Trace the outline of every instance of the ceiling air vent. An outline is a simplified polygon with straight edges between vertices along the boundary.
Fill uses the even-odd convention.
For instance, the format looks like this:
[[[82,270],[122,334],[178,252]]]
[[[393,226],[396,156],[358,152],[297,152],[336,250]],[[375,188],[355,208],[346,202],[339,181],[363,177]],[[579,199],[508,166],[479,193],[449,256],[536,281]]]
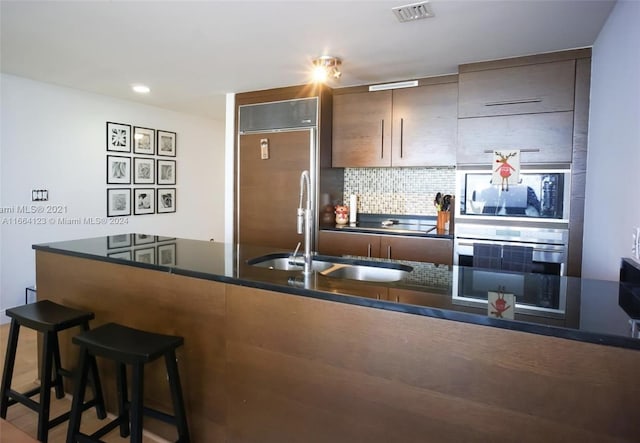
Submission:
[[[407,5],[392,8],[392,10],[400,22],[406,22],[421,19],[433,17],[434,15],[427,0],[423,2],[415,3]]]

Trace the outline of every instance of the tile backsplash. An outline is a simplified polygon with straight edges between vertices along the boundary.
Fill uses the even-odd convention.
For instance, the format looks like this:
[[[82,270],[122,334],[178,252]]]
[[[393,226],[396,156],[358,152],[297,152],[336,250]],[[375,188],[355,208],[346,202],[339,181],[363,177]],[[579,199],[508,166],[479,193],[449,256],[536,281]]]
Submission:
[[[455,167],[440,167],[438,168],[344,168],[344,202],[348,205],[350,195],[355,193],[358,197],[358,213],[410,215],[437,215],[433,202],[437,192],[454,195],[455,185]]]

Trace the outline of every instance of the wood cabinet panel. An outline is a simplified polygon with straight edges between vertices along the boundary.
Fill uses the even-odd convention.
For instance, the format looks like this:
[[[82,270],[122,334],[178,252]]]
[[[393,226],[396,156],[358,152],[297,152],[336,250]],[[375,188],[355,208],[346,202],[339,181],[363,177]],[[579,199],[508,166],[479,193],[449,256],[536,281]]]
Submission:
[[[366,234],[350,232],[320,231],[318,249],[319,254],[339,256],[350,255],[385,258],[396,260],[405,260],[426,262],[449,265],[453,263],[453,240],[444,238],[408,237],[393,235]]]
[[[523,152],[521,156],[521,163],[570,163],[572,158],[573,132],[573,111],[536,114],[530,114],[462,119],[458,120],[458,141],[457,164],[490,164],[492,157],[492,150],[511,149],[532,150],[532,152]]]
[[[535,64],[497,69],[489,69],[463,73],[459,74],[459,118],[561,111],[573,111],[574,99],[575,59],[556,62]]]
[[[391,166],[391,118],[392,95],[391,91],[379,91],[353,94],[336,95],[333,99],[332,167],[342,167]]]
[[[340,94],[334,95],[333,118],[333,167],[422,166],[449,166],[455,164],[455,149],[457,134],[457,83],[448,78],[446,83],[431,84],[412,88],[394,90]]]
[[[457,83],[448,83],[424,86],[413,88],[393,90],[392,162],[392,166],[400,167],[405,166],[440,166],[455,165],[456,159],[457,115],[457,106],[458,90]]]
[[[380,247],[380,239],[379,235],[328,231],[320,231],[318,241],[318,251],[320,254],[336,256],[351,255],[355,255],[365,257],[379,257]]]
[[[398,236],[380,235],[380,257],[398,260],[407,260],[449,265],[453,264],[453,243],[452,239],[436,238],[406,237]]]

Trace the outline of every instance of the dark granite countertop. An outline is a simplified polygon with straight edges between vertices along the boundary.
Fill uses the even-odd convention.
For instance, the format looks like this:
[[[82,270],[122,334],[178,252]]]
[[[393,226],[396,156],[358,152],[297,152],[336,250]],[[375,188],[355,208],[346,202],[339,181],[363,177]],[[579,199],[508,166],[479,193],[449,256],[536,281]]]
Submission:
[[[448,230],[440,231],[436,231],[436,216],[404,215],[382,214],[359,214],[356,224],[325,224],[320,227],[321,230],[376,234],[428,237],[453,238]],[[388,221],[394,224],[385,225]]]
[[[640,339],[631,337],[630,320],[640,318],[640,292],[636,286],[622,292],[619,282],[530,274],[523,274],[426,263],[369,259],[364,261],[383,266],[408,266],[411,270],[401,280],[392,282],[367,282],[331,277],[317,271],[305,278],[299,270],[276,270],[247,264],[248,260],[263,256],[284,257],[291,252],[271,248],[243,245],[237,247],[222,243],[162,237],[145,234],[123,234],[110,236],[33,245],[36,250],[80,257],[205,279],[327,300],[475,324],[640,350]],[[497,318],[488,314],[487,291],[494,291],[502,286],[517,296],[514,319]],[[349,262],[357,257],[335,258],[318,256],[318,260],[328,260],[334,263]]]

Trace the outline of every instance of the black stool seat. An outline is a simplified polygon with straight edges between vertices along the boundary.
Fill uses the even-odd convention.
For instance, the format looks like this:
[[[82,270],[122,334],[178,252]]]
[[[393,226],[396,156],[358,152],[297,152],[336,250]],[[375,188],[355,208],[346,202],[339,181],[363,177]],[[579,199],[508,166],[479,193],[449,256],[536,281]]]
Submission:
[[[139,362],[146,363],[154,360],[162,356],[167,352],[181,346],[184,342],[183,337],[159,334],[135,329],[114,323],[109,323],[92,330],[73,337],[73,343],[86,346],[92,354],[128,364]]]
[[[43,300],[38,302],[17,307],[6,310],[6,315],[11,318],[16,319],[21,325],[40,332],[44,332],[51,331],[56,332],[80,325],[94,318],[94,313],[70,308],[53,302],[49,300]]]
[[[131,442],[138,443],[142,442],[143,414],[177,426],[178,442],[185,443],[190,441],[181,387],[176,360],[175,350],[184,343],[183,337],[149,332],[132,328],[115,323],[109,323],[92,330],[83,332],[71,340],[80,347],[80,362],[66,443],[77,442],[97,441],[109,432],[119,426],[122,438],[131,435]],[[88,373],[87,363],[96,357],[105,358],[116,362],[116,379],[118,398],[118,417],[91,435],[80,433],[83,397]],[[164,356],[174,412],[174,416],[143,406],[144,380],[144,364],[160,358]],[[132,365],[131,401],[128,400],[126,365]]]
[[[94,319],[94,313],[64,306],[44,299],[35,303],[5,310],[11,321],[4,371],[0,388],[0,418],[6,418],[8,407],[17,403],[21,403],[38,413],[37,439],[46,443],[49,429],[67,420],[70,415],[69,411],[53,419],[49,419],[51,388],[55,388],[56,397],[61,399],[64,395],[62,377],[71,377],[71,372],[61,367],[61,360],[57,332],[79,326],[84,330],[89,330],[89,320]],[[42,333],[44,337],[41,357],[40,386],[23,393],[11,389],[20,325]],[[90,366],[94,399],[79,406],[83,410],[95,406],[99,418],[106,418],[104,403],[99,385],[97,369],[94,362]],[[41,395],[37,402],[30,398],[37,394]]]

